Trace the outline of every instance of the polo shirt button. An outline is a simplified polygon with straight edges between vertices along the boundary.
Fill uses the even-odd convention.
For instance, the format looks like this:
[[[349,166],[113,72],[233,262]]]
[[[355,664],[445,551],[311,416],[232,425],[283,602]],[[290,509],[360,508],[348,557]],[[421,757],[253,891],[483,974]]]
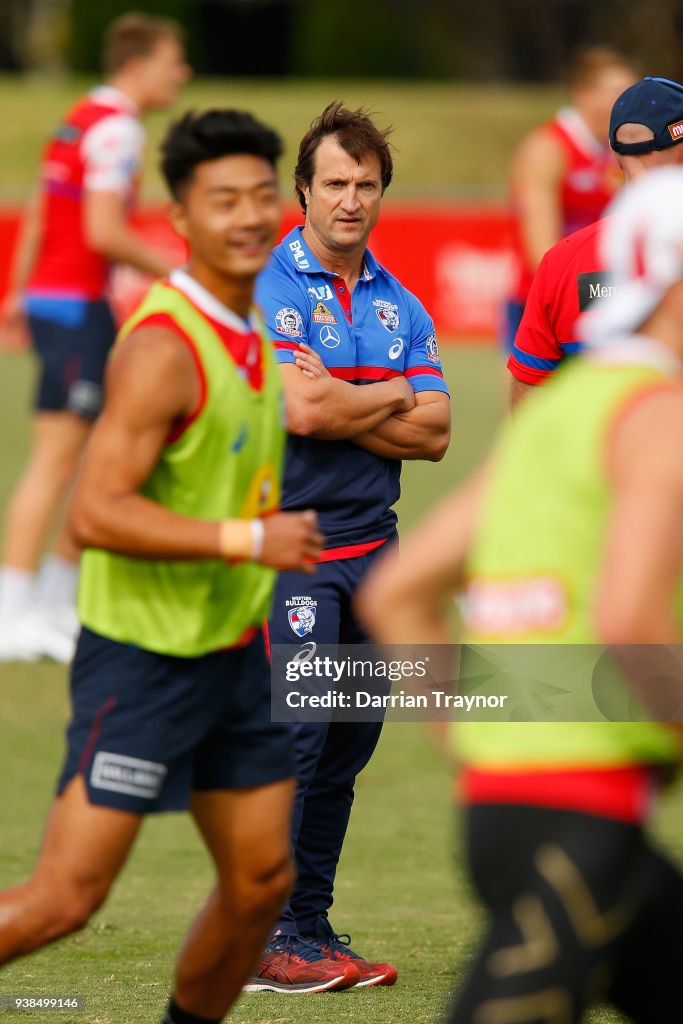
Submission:
[[[344,289],[345,290],[343,286],[339,285],[338,288],[338,290],[340,294],[344,293]]]

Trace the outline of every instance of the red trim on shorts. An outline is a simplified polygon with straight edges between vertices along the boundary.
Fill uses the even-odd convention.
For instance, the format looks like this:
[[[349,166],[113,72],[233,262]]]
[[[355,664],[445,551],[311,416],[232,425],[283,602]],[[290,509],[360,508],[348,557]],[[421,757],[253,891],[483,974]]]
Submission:
[[[314,564],[322,563],[337,560],[348,559],[362,556],[384,544],[388,538],[382,539],[366,543],[332,548],[324,550],[318,558],[314,560]]]
[[[206,403],[208,387],[205,371],[195,342],[168,313],[159,312],[151,314],[143,319],[135,326],[134,331],[146,327],[162,327],[171,331],[187,346],[193,359],[199,377],[200,393],[198,403],[194,410],[171,427],[166,438],[166,444],[172,444],[176,442],[199,416]]]
[[[466,804],[494,803],[527,805],[575,811],[635,824],[640,823],[645,819],[651,807],[654,790],[653,768],[643,765],[630,765],[616,768],[593,768],[560,770],[488,771],[470,767],[465,768],[460,778],[461,797]]]
[[[99,737],[105,716],[116,707],[117,700],[114,696],[110,696],[98,711],[95,717],[82,754],[79,763],[78,770],[78,774],[84,774],[95,746]]]
[[[218,649],[222,651],[226,651],[238,649],[243,647],[250,643],[254,639],[258,632],[260,627],[256,626],[248,626],[238,639],[234,643]]]
[[[401,375],[400,371],[393,370],[386,367],[367,367],[363,366],[343,367],[326,367],[333,378],[349,381],[359,379],[376,381],[387,380],[394,378]]]

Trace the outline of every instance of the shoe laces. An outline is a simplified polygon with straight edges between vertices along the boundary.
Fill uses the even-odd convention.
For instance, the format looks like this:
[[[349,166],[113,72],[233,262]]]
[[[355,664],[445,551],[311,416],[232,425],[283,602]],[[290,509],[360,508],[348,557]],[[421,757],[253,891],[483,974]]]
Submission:
[[[328,924],[327,929],[327,934],[324,940],[325,945],[328,946],[333,953],[341,953],[354,958],[363,959],[350,948],[351,941],[351,937],[348,933],[336,934]]]
[[[269,942],[269,949],[272,951],[295,957],[310,963],[325,959],[325,955],[320,950],[317,945],[304,939],[298,935],[289,933],[276,936]]]

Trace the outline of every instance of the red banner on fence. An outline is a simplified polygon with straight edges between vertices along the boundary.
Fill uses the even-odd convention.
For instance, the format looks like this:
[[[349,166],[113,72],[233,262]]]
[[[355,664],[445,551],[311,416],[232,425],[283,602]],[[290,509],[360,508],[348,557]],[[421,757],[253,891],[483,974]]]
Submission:
[[[407,287],[418,296],[432,316],[443,340],[468,340],[491,341],[498,336],[503,301],[509,287],[513,271],[509,217],[503,205],[434,205],[386,203],[371,239],[372,252]],[[162,208],[152,208],[139,212],[136,219],[138,228],[148,240],[175,255],[180,263],[184,257],[184,244],[171,227]],[[120,316],[130,311],[144,293],[149,282],[133,269],[117,268],[113,284],[113,297]],[[0,210],[0,296],[4,295],[12,252],[18,232],[19,214],[17,210]],[[302,221],[301,211],[291,205],[286,209],[283,225],[283,234]]]

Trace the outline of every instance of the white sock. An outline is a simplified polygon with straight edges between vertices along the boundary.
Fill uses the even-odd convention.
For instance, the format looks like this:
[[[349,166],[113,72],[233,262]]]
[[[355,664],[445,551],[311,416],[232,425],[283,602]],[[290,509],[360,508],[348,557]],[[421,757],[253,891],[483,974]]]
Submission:
[[[49,555],[43,560],[37,580],[37,604],[43,609],[64,606],[74,607],[76,602],[79,566],[77,562],[72,562],[54,555]]]
[[[33,604],[35,574],[29,570],[19,569],[3,565],[0,569],[0,624],[4,625],[16,621],[29,612]]]

